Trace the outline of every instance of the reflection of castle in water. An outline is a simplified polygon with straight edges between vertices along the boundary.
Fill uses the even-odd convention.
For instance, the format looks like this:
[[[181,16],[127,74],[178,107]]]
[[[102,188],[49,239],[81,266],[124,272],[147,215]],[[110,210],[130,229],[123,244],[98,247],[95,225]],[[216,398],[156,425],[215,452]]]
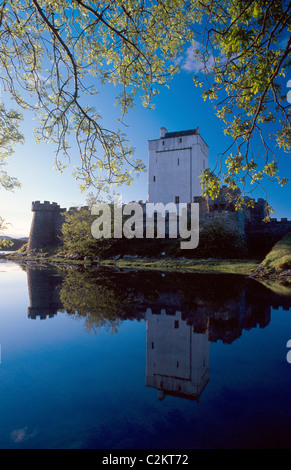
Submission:
[[[159,392],[159,399],[163,399],[167,395],[171,395],[191,399],[198,399],[209,380],[209,346],[208,335],[204,333],[195,333],[193,328],[182,319],[181,312],[177,311],[169,316],[164,309],[158,314],[153,313],[149,307],[145,312],[145,317],[147,324],[147,351],[146,384],[147,386],[156,388]]]
[[[59,292],[60,290],[62,277],[40,269],[27,268],[28,290],[29,291],[30,305],[28,308],[28,318],[35,319],[38,317],[43,320],[44,319],[54,317],[57,313],[62,308],[59,296]]]
[[[163,277],[160,273],[112,272],[99,273],[99,278],[94,272],[91,279],[89,272],[73,272],[73,284],[67,287],[67,296],[72,298],[71,286],[78,294],[68,306],[60,300],[66,296],[61,296],[65,277],[45,270],[27,268],[27,272],[30,303],[27,314],[32,319],[42,319],[54,317],[60,310],[70,313],[81,314],[78,310],[81,306],[97,325],[99,312],[95,304],[102,296],[105,301],[101,306],[106,318],[110,319],[110,309],[121,306],[116,318],[123,320],[145,319],[147,326],[146,361],[146,385],[158,390],[159,400],[168,395],[195,400],[198,400],[209,380],[209,342],[220,340],[226,343],[231,343],[241,336],[243,331],[258,327],[263,328],[268,325],[271,319],[271,308],[291,309],[291,297],[277,294],[257,282],[238,276],[217,275],[169,274]],[[86,298],[95,291],[94,301],[87,305]],[[108,303],[108,293],[115,300],[115,304]]]

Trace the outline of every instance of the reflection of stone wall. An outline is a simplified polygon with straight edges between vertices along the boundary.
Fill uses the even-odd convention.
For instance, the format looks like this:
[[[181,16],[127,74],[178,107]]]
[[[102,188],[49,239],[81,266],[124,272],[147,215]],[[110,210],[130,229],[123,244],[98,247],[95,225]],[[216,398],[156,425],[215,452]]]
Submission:
[[[263,328],[271,321],[271,307],[278,308],[291,309],[291,297],[283,296],[274,293],[259,283],[239,276],[167,273],[164,277],[159,273],[116,272],[105,270],[92,271],[92,278],[88,270],[69,273],[71,285],[81,296],[82,307],[88,316],[92,315],[98,325],[98,315],[101,315],[101,326],[106,326],[106,322],[112,321],[112,309],[116,308],[116,303],[110,303],[107,286],[110,286],[110,296],[119,299],[121,313],[114,320],[122,321],[127,319],[134,320],[144,319],[147,324],[146,349],[146,385],[158,390],[159,400],[169,395],[198,401],[209,380],[209,342],[220,340],[226,343],[231,343],[241,336],[243,331],[258,327]],[[43,319],[52,317],[65,308],[60,299],[60,292],[66,281],[61,275],[37,268],[27,267],[27,274],[30,303],[27,316],[32,319],[38,318]],[[103,290],[105,293],[103,307],[94,313],[87,307],[96,308],[96,301]],[[93,302],[86,303],[86,290],[81,290],[85,279],[88,290],[93,291]],[[73,301],[69,312],[79,316],[78,307]]]
[[[170,317],[180,312],[182,321],[193,327],[196,333],[208,334],[210,342],[219,339],[225,342],[232,342],[241,335],[243,331],[257,326],[264,327],[270,322],[271,307],[291,309],[291,297],[277,295],[256,281],[239,276],[231,275],[214,275],[170,273],[163,275],[157,272],[148,273],[104,271],[92,272],[92,283],[88,269],[83,272],[68,271],[74,292],[84,292],[84,285],[85,279],[88,292],[93,294],[86,305],[86,294],[81,299],[84,309],[89,312],[92,305],[92,298],[99,298],[101,291],[107,293],[109,288],[111,297],[120,299],[120,319],[140,319],[145,318],[145,313],[149,308],[153,314],[158,315],[164,314]],[[64,307],[60,299],[60,290],[63,285],[63,276],[48,271],[35,268],[27,267],[27,273],[30,302],[30,311],[34,317],[44,312],[53,314]],[[78,310],[78,305],[71,304],[70,313]],[[102,311],[107,309],[105,303]],[[108,299],[105,294],[104,303]]]
[[[167,395],[171,395],[185,398],[198,400],[202,392],[209,380],[209,343],[207,334],[203,334],[195,333],[192,327],[188,325],[182,319],[181,312],[177,311],[174,315],[167,315],[164,309],[159,315],[154,314],[151,309],[147,309],[145,316],[147,323],[147,354],[146,377],[146,385],[155,388],[159,391],[159,399],[163,399]]]

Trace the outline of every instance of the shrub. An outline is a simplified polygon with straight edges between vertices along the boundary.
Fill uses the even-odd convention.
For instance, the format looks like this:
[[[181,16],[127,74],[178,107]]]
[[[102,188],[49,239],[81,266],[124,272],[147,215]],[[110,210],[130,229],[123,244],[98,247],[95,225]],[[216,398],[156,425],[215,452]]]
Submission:
[[[246,242],[241,234],[227,225],[226,221],[223,219],[208,224],[203,227],[200,232],[200,236],[199,245],[196,251],[196,256],[202,257],[223,258],[241,258],[247,254]]]

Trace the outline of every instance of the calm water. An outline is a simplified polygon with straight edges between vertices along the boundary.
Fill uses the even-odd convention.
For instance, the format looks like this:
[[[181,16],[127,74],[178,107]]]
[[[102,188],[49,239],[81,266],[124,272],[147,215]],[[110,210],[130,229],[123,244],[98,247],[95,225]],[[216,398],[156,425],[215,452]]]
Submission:
[[[257,283],[238,276],[120,272],[112,270],[92,271],[66,270],[62,273],[0,261],[0,290],[1,294],[0,329],[1,360],[0,369],[0,449],[72,448],[94,449],[186,449],[209,448],[291,448],[291,365],[287,360],[287,342],[291,337],[291,297],[276,293]]]

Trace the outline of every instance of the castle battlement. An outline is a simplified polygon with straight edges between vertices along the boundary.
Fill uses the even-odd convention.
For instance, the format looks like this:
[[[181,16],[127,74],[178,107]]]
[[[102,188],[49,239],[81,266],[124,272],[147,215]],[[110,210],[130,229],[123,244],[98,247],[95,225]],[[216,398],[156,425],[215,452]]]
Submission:
[[[226,187],[222,187],[219,195],[215,200],[207,196],[197,196],[193,198],[193,202],[199,204],[199,225],[201,230],[206,225],[212,224],[221,221],[230,229],[239,232],[247,241],[250,246],[267,243],[269,248],[282,237],[291,231],[291,221],[286,218],[279,220],[272,218],[269,222],[265,222],[267,202],[263,199],[259,197],[257,200],[245,197],[246,206],[243,206],[241,210],[236,210],[235,205],[235,196],[240,194],[240,192],[232,192]],[[55,246],[61,244],[62,231],[62,226],[65,221],[64,214],[78,212],[84,210],[90,210],[89,206],[62,208],[55,202],[43,201],[45,202],[35,201],[32,204],[33,218],[27,251],[42,249],[48,246]],[[145,218],[147,213],[146,210],[148,204],[142,201],[138,201],[142,208]],[[169,222],[168,212],[165,215],[165,230],[168,234]],[[186,203],[189,215],[191,208],[191,203]],[[177,213],[177,222],[179,222],[179,216]]]
[[[270,221],[270,223],[291,223],[291,221],[286,218],[282,218],[279,220],[276,218],[271,218]]]
[[[89,206],[75,207],[70,207],[69,209],[65,208],[61,208],[59,204],[56,202],[45,201],[43,202],[37,201],[33,201],[32,203],[31,210],[32,212],[43,211],[52,211],[65,212],[69,212],[85,210],[90,210]]]
[[[83,206],[79,207],[71,207],[67,210],[68,209],[64,209],[65,211],[70,212],[79,212],[83,210],[90,210],[90,207],[88,206]]]
[[[32,204],[31,208],[32,212],[41,211],[64,211],[67,209],[61,209],[59,204],[55,202],[44,201],[42,204],[40,201],[33,201]]]

